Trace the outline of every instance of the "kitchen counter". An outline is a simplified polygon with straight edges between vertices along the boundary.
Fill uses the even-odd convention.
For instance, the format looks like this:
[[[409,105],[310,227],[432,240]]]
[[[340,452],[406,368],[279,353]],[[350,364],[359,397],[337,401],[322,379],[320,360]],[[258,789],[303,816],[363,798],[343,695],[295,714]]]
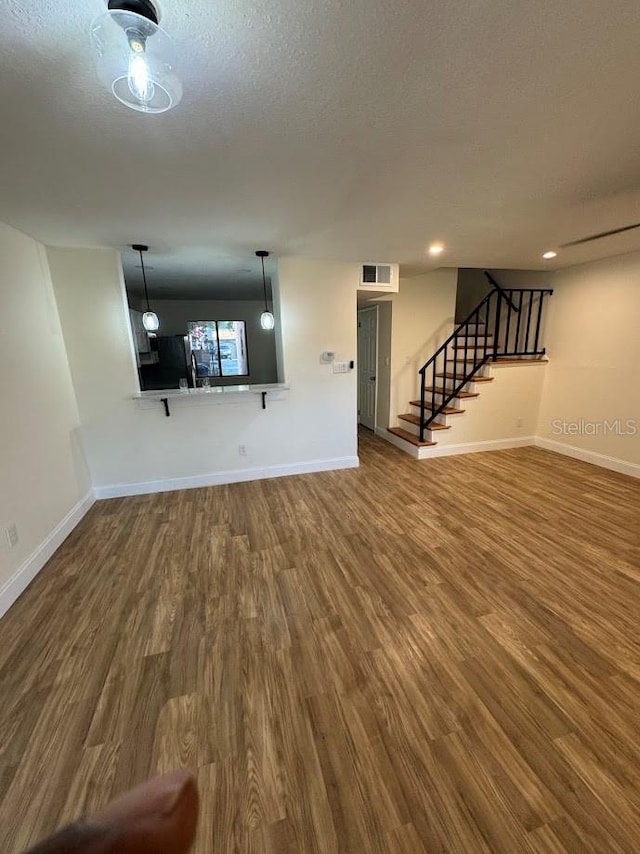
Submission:
[[[289,384],[281,383],[266,384],[213,386],[207,389],[200,388],[194,389],[190,388],[183,390],[174,388],[163,390],[141,391],[134,395],[134,399],[143,399],[159,400],[176,397],[184,399],[209,397],[216,395],[259,394],[290,390]]]
[[[140,408],[151,408],[157,403],[163,403],[165,415],[169,417],[171,413],[171,406],[221,404],[236,404],[248,401],[251,395],[260,395],[262,409],[267,409],[267,398],[269,402],[283,399],[290,387],[284,383],[267,384],[215,386],[206,389],[200,388],[183,390],[174,388],[163,390],[141,391],[133,396],[134,400],[138,401]]]

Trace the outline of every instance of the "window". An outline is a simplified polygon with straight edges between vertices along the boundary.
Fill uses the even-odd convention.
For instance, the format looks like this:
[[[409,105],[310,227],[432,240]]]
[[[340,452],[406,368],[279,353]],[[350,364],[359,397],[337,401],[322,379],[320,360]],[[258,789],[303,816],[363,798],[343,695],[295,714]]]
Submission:
[[[188,341],[192,366],[196,380],[213,377],[247,376],[249,372],[245,325],[245,321],[224,321],[193,321],[188,323]]]

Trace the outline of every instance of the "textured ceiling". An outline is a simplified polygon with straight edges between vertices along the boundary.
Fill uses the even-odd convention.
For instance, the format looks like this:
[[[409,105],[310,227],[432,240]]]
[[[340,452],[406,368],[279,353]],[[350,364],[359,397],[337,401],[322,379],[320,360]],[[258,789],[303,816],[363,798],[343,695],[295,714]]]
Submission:
[[[87,36],[91,19],[105,8],[101,0],[0,0],[0,218],[51,244],[121,246],[134,242],[147,242],[161,259],[209,252],[213,272],[219,258],[250,259],[255,249],[349,260],[400,261],[409,271],[425,266],[425,245],[438,238],[448,246],[438,265],[536,268],[549,246],[640,220],[640,4],[635,0],[499,0],[468,2],[445,0],[314,0],[267,0],[263,2],[178,0],[160,2],[164,27],[176,38],[185,95],[177,110],[158,116],[143,116],[121,106],[98,84]],[[640,248],[640,231],[560,253],[557,266]]]

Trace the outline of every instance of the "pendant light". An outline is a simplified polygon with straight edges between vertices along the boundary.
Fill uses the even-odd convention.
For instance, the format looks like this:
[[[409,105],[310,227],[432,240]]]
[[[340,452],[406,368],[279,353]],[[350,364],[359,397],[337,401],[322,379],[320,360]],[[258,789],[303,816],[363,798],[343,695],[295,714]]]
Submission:
[[[274,329],[275,325],[275,319],[273,313],[268,309],[267,291],[264,261],[265,258],[269,257],[269,251],[259,250],[254,254],[261,259],[262,267],[262,272],[264,299],[265,307],[261,315],[260,322],[262,329],[269,331]]]
[[[178,104],[182,96],[182,85],[176,74],[173,44],[166,32],[158,26],[158,11],[149,0],[107,0],[108,11],[94,20],[91,29],[91,38],[98,76],[103,83],[121,103],[137,111],[151,114],[165,112]]]
[[[143,253],[148,251],[148,246],[140,244],[131,245],[133,250],[139,252],[144,286],[146,305],[146,311],[144,312],[142,320],[144,328],[147,332],[154,333],[159,329],[159,319],[156,313],[150,310],[149,299]]]

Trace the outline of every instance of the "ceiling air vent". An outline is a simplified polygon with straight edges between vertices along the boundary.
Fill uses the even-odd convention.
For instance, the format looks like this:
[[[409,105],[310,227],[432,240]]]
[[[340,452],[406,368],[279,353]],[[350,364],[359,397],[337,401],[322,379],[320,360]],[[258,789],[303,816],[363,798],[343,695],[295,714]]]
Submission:
[[[387,291],[398,291],[398,264],[367,263],[361,265],[359,287],[366,290]]]
[[[626,232],[632,230],[640,228],[640,223],[635,223],[585,237],[560,244],[560,248],[566,248],[584,244]]]

